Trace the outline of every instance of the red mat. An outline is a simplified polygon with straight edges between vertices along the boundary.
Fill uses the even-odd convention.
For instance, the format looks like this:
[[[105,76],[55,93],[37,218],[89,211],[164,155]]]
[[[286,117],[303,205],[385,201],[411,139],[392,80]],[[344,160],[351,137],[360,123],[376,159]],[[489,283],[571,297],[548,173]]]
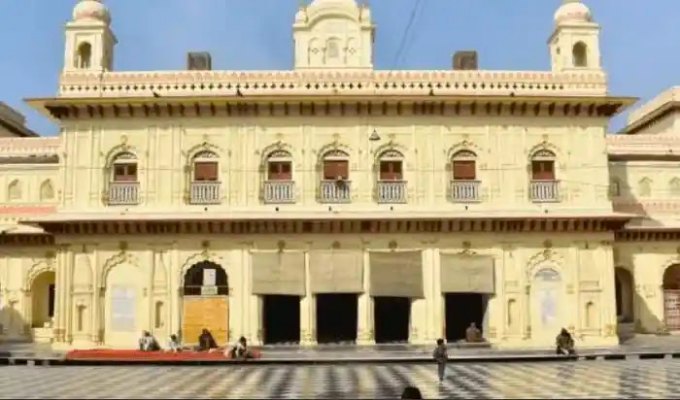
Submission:
[[[67,353],[66,360],[72,360],[129,361],[207,361],[226,360],[231,359],[224,355],[222,351],[212,352],[201,352],[185,351],[176,353],[163,351],[153,352],[145,352],[137,350],[121,350],[99,349],[93,350],[74,350]],[[260,358],[260,352],[253,351],[255,358]]]

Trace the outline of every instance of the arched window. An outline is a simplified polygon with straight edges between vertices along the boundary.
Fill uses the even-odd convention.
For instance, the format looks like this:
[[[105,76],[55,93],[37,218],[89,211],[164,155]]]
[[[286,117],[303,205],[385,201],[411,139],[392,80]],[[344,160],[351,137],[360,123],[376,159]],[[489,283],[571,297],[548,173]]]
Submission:
[[[387,150],[380,155],[379,159],[379,181],[403,181],[403,155],[399,152],[395,150]]]
[[[339,150],[332,150],[325,153],[322,160],[323,172],[323,180],[328,181],[345,180],[349,180],[349,155],[343,151]]]
[[[218,156],[214,153],[210,151],[202,151],[194,156],[193,161],[193,180],[196,182],[215,182],[219,180],[218,167]]]
[[[531,160],[532,174],[532,180],[537,181],[548,181],[555,180],[555,160],[556,158],[554,153],[546,149],[541,149],[534,153]]]
[[[48,179],[43,182],[40,187],[40,199],[41,201],[45,201],[54,199],[54,189],[52,184],[50,180]]]
[[[113,182],[138,182],[138,165],[136,156],[128,152],[117,154],[112,163],[112,178]]]
[[[639,185],[638,190],[639,195],[643,197],[647,197],[651,196],[652,188],[652,180],[647,177],[643,177],[639,182],[638,187]]]
[[[11,201],[20,200],[22,197],[22,190],[21,183],[19,180],[15,179],[8,186],[8,199]]]
[[[292,157],[286,150],[278,150],[269,154],[267,161],[267,181],[292,181]]]
[[[339,40],[334,38],[332,38],[327,40],[326,47],[326,57],[327,61],[333,60],[337,60],[340,56],[340,47]]]
[[[669,182],[670,193],[672,197],[680,197],[680,179],[676,177]]]
[[[80,69],[86,69],[90,68],[91,64],[92,54],[92,45],[88,42],[83,42],[78,46],[77,55],[77,63],[76,67]]]
[[[572,53],[573,57],[573,63],[575,67],[588,67],[588,62],[587,47],[585,43],[581,42],[577,42],[573,47]]]
[[[452,177],[454,181],[467,181],[476,180],[476,154],[467,150],[461,150],[454,154],[452,158]]]

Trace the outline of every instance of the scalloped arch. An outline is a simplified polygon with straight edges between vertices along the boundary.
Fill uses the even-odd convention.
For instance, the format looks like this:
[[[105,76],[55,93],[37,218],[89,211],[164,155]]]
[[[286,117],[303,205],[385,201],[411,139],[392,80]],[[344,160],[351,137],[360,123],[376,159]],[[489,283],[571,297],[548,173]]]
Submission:
[[[342,152],[346,154],[348,158],[352,158],[352,151],[351,147],[344,143],[338,142],[332,142],[334,143],[329,143],[321,147],[317,152],[318,156],[318,162],[322,162],[329,153],[334,151],[338,151]]]
[[[374,150],[375,162],[379,161],[383,154],[389,151],[394,151],[398,152],[405,158],[408,151],[408,148],[398,143],[397,143],[391,141],[387,143],[380,146]]]
[[[565,260],[563,256],[551,249],[545,249],[538,252],[531,257],[529,259],[526,266],[527,280],[528,282],[532,282],[537,272],[543,269],[553,269],[556,271],[566,280],[565,272],[564,268]]]
[[[36,278],[43,273],[48,272],[57,272],[53,261],[42,260],[34,261],[33,265],[29,269],[26,276],[25,283],[25,290],[29,292]]]
[[[190,268],[196,264],[201,262],[208,261],[220,266],[225,272],[229,279],[229,272],[224,259],[213,252],[202,252],[196,253],[188,257],[182,265],[179,272],[180,276],[179,277],[180,287],[184,287],[184,279],[187,272]]]
[[[482,152],[482,148],[477,145],[473,142],[467,140],[463,140],[455,144],[448,149],[447,154],[447,159],[449,160],[453,159],[454,155],[462,151],[469,151],[473,153],[478,157],[481,152]]]
[[[221,160],[224,156],[224,150],[218,146],[208,142],[205,142],[195,145],[190,148],[185,152],[186,156],[186,161],[189,165],[195,158],[199,154],[203,152],[209,152],[213,153]]]
[[[108,276],[111,270],[115,267],[119,265],[127,263],[139,269],[140,265],[139,260],[134,256],[127,252],[120,252],[110,257],[104,262],[101,273],[101,277],[100,284],[102,287],[106,287]]]
[[[119,156],[125,153],[129,153],[135,156],[138,161],[140,160],[139,154],[140,154],[138,150],[132,146],[127,144],[120,144],[113,147],[106,153],[105,158],[106,167],[110,167],[116,159]]]
[[[293,155],[293,147],[290,145],[282,141],[278,141],[269,145],[262,150],[261,155],[261,165],[266,165],[267,161],[272,153],[279,151],[284,151],[289,153],[292,159]]]
[[[531,161],[535,156],[537,152],[544,151],[548,151],[554,154],[555,158],[561,158],[562,154],[560,148],[550,142],[544,140],[540,143],[535,145],[529,150],[528,155],[528,160]]]

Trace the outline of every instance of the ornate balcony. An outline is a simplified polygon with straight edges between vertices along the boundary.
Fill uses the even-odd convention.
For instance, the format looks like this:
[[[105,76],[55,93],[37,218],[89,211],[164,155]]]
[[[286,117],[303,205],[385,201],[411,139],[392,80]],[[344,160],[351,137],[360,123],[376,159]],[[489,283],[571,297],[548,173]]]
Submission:
[[[195,205],[202,205],[221,204],[221,199],[220,194],[221,182],[209,181],[197,181],[191,183],[189,203]]]
[[[534,202],[540,203],[547,202],[559,202],[559,181],[555,180],[533,180],[530,184],[529,192],[530,200]]]
[[[351,202],[351,181],[341,180],[324,180],[320,182],[319,202],[324,203],[347,203]]]
[[[112,182],[109,184],[108,197],[107,201],[109,205],[135,205],[139,204],[139,182]]]
[[[377,181],[376,197],[377,203],[386,204],[407,203],[407,181]]]
[[[449,195],[450,201],[457,203],[480,202],[480,190],[481,182],[474,180],[453,180],[450,182]]]
[[[263,188],[263,201],[267,204],[295,203],[295,181],[265,181]]]

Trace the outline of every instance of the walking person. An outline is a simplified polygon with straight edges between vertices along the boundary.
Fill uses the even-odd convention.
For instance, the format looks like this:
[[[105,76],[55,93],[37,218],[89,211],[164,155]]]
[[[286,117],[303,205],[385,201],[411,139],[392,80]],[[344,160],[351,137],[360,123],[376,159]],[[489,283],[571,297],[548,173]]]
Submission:
[[[447,348],[445,344],[443,339],[437,339],[437,345],[433,352],[433,359],[437,362],[439,382],[442,383],[444,379],[446,366],[448,359],[448,355]]]

